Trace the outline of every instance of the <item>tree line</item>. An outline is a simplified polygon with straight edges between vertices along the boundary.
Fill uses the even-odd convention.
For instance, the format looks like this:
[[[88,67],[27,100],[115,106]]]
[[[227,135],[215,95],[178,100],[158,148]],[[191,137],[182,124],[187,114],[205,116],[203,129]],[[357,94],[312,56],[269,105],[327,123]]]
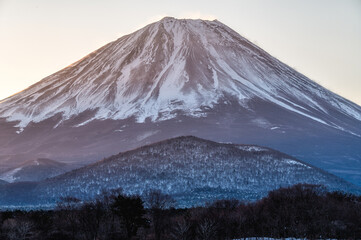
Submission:
[[[61,199],[54,210],[12,211],[0,211],[0,239],[9,240],[95,240],[130,239],[153,239],[157,240],[166,239],[182,240],[195,239],[239,239],[249,237],[261,237],[284,238],[288,237],[318,239],[330,238],[345,239],[361,239],[361,197],[341,192],[327,192],[324,187],[317,185],[299,184],[291,187],[283,188],[272,191],[264,198],[256,202],[246,203],[236,200],[218,200],[201,207],[196,207],[185,209],[174,209],[175,203],[172,197],[157,190],[150,190],[142,196],[124,194],[120,189],[104,192],[93,201],[85,202],[73,197],[66,197]]]

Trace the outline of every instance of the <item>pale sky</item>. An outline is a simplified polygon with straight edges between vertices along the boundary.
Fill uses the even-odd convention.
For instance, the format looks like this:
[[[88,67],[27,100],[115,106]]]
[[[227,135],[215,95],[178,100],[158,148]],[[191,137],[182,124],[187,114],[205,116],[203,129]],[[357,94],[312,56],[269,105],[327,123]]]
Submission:
[[[114,0],[7,0],[0,0],[0,100],[22,90],[30,85],[76,61],[105,44],[140,28],[165,16],[184,18],[218,19],[274,56],[325,87],[361,105],[361,0],[216,0],[184,0],[180,1],[162,0],[134,0],[130,1]]]

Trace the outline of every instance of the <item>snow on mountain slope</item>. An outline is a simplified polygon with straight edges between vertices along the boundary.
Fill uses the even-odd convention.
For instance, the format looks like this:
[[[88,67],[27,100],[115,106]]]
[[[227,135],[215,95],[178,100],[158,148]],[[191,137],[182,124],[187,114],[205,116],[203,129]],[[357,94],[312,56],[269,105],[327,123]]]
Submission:
[[[361,108],[354,104],[328,91],[269,55],[223,24],[217,21],[189,20],[180,20],[172,18],[165,18],[160,21],[149,25],[140,30],[108,44],[68,67],[46,78],[20,93],[4,100],[0,104],[0,116],[6,117],[8,121],[20,121],[17,126],[24,128],[31,122],[39,122],[61,112],[63,121],[90,109],[96,110],[95,114],[78,125],[86,124],[95,119],[125,119],[135,115],[137,122],[144,122],[148,117],[154,122],[176,117],[178,109],[185,115],[199,117],[205,116],[202,112],[202,108],[207,107],[212,108],[214,104],[227,100],[227,96],[234,96],[241,105],[247,107],[247,102],[256,97],[274,103],[281,107],[323,124],[360,135],[350,130],[328,115],[331,109],[361,121]]]
[[[48,158],[67,163],[86,164],[122,151],[130,150],[149,143],[184,135],[192,135],[220,142],[247,143],[272,147],[361,185],[361,107],[329,91],[273,57],[217,20],[212,21],[177,19],[167,17],[106,45],[66,68],[47,77],[25,90],[0,102],[0,172],[13,168],[29,159]]]
[[[10,205],[25,207],[31,205],[40,207],[44,205],[55,204],[60,197],[73,196],[82,199],[92,199],[105,190],[115,189],[121,187],[126,194],[141,194],[148,190],[156,188],[165,193],[172,195],[177,201],[179,207],[188,207],[202,204],[218,199],[236,199],[248,201],[259,199],[264,196],[271,190],[299,183],[322,184],[330,190],[340,190],[357,194],[361,193],[361,189],[335,176],[273,149],[243,144],[244,150],[233,144],[222,144],[189,136],[171,139],[112,156],[96,163],[37,183],[9,184],[0,189],[3,194],[0,200],[0,206],[5,207]],[[250,149],[258,149],[251,152]],[[257,151],[261,149],[265,151]]]
[[[8,182],[14,182],[16,178],[15,179],[14,175],[23,168],[19,167],[14,169],[13,169],[2,174],[1,173],[0,179]]]
[[[39,159],[27,161],[23,163],[0,174],[0,180],[3,180],[7,182],[33,181],[39,181],[51,177],[58,175],[67,171],[71,170],[72,167],[67,165],[63,163],[48,159],[40,158]]]

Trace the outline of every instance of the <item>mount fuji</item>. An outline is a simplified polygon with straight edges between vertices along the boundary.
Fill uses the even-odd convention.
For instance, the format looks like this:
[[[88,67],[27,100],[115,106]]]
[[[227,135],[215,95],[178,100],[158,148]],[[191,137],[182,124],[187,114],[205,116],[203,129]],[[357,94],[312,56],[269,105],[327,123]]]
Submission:
[[[46,158],[69,164],[87,164],[116,153],[177,136],[190,135],[221,142],[256,144],[277,149],[330,172],[361,186],[361,107],[326,89],[275,58],[219,21],[180,19],[167,17],[106,45],[71,65],[47,77],[19,93],[0,101],[0,173],[26,162],[41,158]]]

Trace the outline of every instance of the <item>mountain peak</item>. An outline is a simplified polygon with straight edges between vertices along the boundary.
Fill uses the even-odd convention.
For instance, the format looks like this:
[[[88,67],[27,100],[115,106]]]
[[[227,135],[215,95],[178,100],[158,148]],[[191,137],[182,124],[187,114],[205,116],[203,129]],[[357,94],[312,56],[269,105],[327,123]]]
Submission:
[[[212,22],[219,21],[215,19],[213,20],[209,20],[198,18],[177,18],[169,16],[166,16],[164,17],[160,20],[157,22],[173,22],[171,21],[179,22],[202,22],[200,21],[208,22]]]
[[[175,20],[179,20],[175,18],[170,16],[165,16],[167,17],[163,17],[160,21],[160,22],[164,21]]]
[[[216,105],[222,103],[236,102],[244,108],[249,109],[248,103],[254,99],[260,99],[274,103],[286,109],[327,125],[335,125],[315,115],[327,112],[328,107],[322,106],[326,102],[346,114],[361,120],[360,108],[332,94],[323,88],[274,58],[220,22],[214,21],[176,19],[171,17],[166,17],[158,22],[149,25],[132,34],[128,35],[108,44],[67,68],[47,77],[24,91],[1,102],[0,117],[4,117],[11,121],[19,121],[18,127],[24,128],[31,122],[39,122],[58,114],[62,114],[62,119],[66,120],[88,110],[96,113],[84,122],[85,124],[95,119],[126,119],[134,116],[137,122],[144,122],[147,118],[154,122],[173,118],[180,114],[187,116],[200,117],[207,115],[200,109],[211,109]]]
[[[361,118],[361,107],[329,91],[278,60],[225,25],[217,21],[178,19],[168,17],[114,41],[93,52],[70,66],[47,77],[27,89],[0,102],[0,163],[6,162],[10,167],[29,159],[36,159],[44,156],[66,162],[92,161],[113,154],[120,149],[126,150],[156,141],[181,135],[193,135],[219,141],[247,142],[276,147],[289,153],[301,155],[300,145],[309,144],[302,148],[302,154],[321,162],[320,142],[324,143],[323,156],[342,148],[331,157],[331,162],[342,161],[342,166],[353,166],[350,162],[357,162],[360,154]],[[291,145],[290,140],[300,142]],[[344,153],[347,146],[349,155]]]

